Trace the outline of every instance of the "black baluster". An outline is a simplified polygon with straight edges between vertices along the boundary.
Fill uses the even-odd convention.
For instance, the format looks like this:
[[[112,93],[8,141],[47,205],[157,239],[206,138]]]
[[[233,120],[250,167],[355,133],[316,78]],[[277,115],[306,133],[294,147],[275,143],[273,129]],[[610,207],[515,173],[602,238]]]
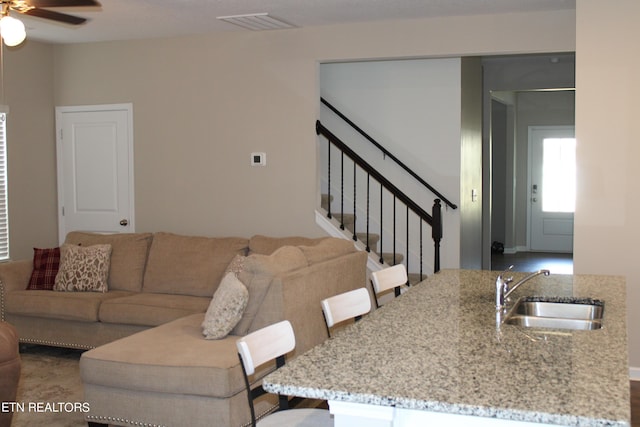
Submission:
[[[366,202],[366,251],[369,252],[371,251],[370,246],[369,232],[370,220],[370,175],[371,174],[367,173],[367,179]]]
[[[393,257],[392,262],[394,266],[396,263],[396,211],[396,197],[394,194],[393,203]]]
[[[327,216],[330,220],[332,218],[331,207],[331,144],[330,140],[327,139],[327,143],[328,165],[327,171],[328,187],[328,211]]]
[[[409,206],[407,206],[406,209],[406,248],[405,252],[406,260],[405,264],[407,272],[408,274],[409,268]]]
[[[341,185],[340,189],[341,201],[340,207],[341,205],[341,217],[340,226],[341,230],[345,230],[344,219],[344,151],[341,151]]]
[[[419,262],[420,263],[419,268],[419,277],[421,282],[423,279],[423,220],[419,218],[420,224],[420,229],[419,250],[420,254],[419,259],[420,257]]]
[[[384,184],[380,183],[380,244],[378,249],[379,251],[379,260],[380,264],[384,264],[383,251],[383,197],[383,185]]]
[[[353,224],[353,232],[352,237],[354,241],[357,241],[356,228],[356,223],[357,219],[356,216],[357,202],[356,204],[357,199],[357,195],[356,172],[356,164],[354,161],[353,166],[353,219],[354,217]]]

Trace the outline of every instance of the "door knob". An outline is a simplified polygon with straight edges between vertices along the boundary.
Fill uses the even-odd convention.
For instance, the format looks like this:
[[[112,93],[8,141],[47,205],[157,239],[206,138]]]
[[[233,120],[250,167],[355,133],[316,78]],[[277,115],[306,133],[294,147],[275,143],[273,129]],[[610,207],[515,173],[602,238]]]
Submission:
[[[537,198],[533,197],[535,198],[532,198],[532,202],[535,202],[533,203],[537,202]]]
[[[126,226],[128,225],[128,221],[127,219],[123,219],[118,223],[122,226]]]

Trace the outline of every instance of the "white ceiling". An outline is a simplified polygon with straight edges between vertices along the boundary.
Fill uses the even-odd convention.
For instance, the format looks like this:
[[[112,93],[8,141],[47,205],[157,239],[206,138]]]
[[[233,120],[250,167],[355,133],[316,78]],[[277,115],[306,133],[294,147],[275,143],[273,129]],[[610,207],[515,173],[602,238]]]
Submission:
[[[226,31],[248,31],[234,25],[220,21],[215,17],[266,12],[273,16],[300,27],[372,21],[378,21],[447,16],[575,9],[575,0],[100,0],[101,8],[60,8],[52,10],[84,17],[90,19],[86,24],[76,27],[18,14],[13,14],[26,24],[27,38],[54,43],[70,43],[185,36]]]

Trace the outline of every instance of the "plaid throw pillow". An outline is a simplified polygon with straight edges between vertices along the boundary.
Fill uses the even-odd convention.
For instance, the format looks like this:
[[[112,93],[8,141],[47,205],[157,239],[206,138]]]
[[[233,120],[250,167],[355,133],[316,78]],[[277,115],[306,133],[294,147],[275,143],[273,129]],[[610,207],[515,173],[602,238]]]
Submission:
[[[43,249],[34,247],[33,270],[27,290],[52,290],[55,282],[55,278],[59,270],[60,254],[60,248],[56,247],[57,248],[47,248]]]

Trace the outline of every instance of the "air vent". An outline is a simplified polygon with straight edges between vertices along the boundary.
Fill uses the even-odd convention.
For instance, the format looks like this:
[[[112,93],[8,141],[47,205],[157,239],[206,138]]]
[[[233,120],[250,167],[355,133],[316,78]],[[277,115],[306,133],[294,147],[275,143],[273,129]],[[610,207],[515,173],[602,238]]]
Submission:
[[[243,28],[255,31],[266,30],[283,29],[294,28],[296,26],[269,15],[268,13],[258,13],[256,14],[237,15],[229,16],[223,16],[217,17],[217,19],[239,26]]]

